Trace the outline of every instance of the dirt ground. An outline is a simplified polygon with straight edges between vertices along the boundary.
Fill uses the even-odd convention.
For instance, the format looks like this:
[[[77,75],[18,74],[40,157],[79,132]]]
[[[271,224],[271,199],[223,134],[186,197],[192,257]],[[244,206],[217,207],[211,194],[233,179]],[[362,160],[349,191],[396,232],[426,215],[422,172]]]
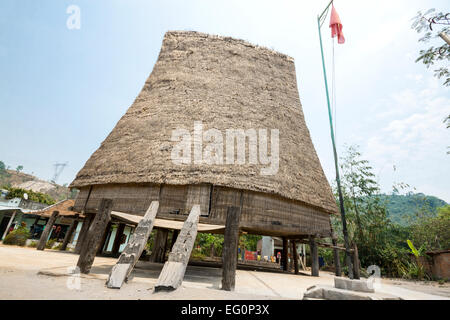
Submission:
[[[236,288],[234,292],[228,292],[220,290],[221,278],[221,269],[205,267],[188,266],[182,287],[175,291],[153,293],[153,289],[163,264],[139,262],[132,274],[132,279],[119,290],[106,288],[105,283],[110,270],[117,260],[112,258],[97,257],[90,274],[79,277],[68,276],[69,269],[76,265],[78,255],[68,252],[62,252],[50,250],[39,251],[34,248],[26,248],[11,246],[4,246],[0,244],[0,299],[49,299],[53,300],[66,299],[206,299],[236,300],[245,299],[301,299],[305,290],[314,285],[333,285],[333,274],[326,272],[321,272],[319,277],[311,277],[307,275],[299,275],[242,270],[237,270],[236,279]],[[383,292],[393,294],[405,299],[450,299],[450,284],[440,285],[434,282],[412,282],[401,280],[395,280],[383,279],[379,290]]]

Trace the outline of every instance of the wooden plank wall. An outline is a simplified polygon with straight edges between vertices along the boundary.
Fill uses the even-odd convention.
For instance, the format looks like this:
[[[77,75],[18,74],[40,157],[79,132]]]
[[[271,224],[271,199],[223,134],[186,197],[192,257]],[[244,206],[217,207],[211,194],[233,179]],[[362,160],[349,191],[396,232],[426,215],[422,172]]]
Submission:
[[[152,201],[157,201],[159,197],[159,193],[160,189],[158,185],[116,184],[112,184],[110,185],[95,185],[93,186],[86,205],[86,212],[90,212],[95,213],[99,207],[101,198],[114,199],[114,205],[113,210],[127,213],[132,213],[143,216],[150,205]],[[81,188],[74,206],[74,210],[80,212],[83,208],[89,193],[89,188]]]
[[[194,204],[201,204],[201,223],[225,224],[228,207],[242,207],[242,213],[240,225],[242,230],[263,235],[276,235],[285,236],[308,235],[328,237],[331,235],[329,214],[296,201],[283,198],[279,196],[244,190],[244,191],[225,187],[213,186],[209,184],[181,186],[169,185],[156,185],[118,184],[93,186],[85,211],[95,213],[102,198],[109,198],[114,199],[114,206],[113,210],[143,216],[151,201],[158,200],[160,204],[158,216],[184,220]],[[82,211],[90,188],[86,187],[81,189],[74,206],[75,211]]]

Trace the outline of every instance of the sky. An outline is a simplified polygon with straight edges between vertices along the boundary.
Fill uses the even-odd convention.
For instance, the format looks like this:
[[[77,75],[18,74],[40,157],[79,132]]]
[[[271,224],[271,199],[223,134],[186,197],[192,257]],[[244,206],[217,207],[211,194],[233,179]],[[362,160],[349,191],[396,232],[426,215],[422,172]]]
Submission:
[[[45,180],[52,179],[55,163],[69,163],[58,179],[59,184],[70,183],[89,157],[100,145],[137,96],[157,59],[164,33],[169,30],[192,30],[238,38],[285,53],[295,59],[298,87],[307,125],[325,173],[331,183],[335,174],[323,78],[316,16],[327,6],[328,0],[304,1],[153,1],[141,0],[105,1],[1,0],[0,9],[0,159],[12,168],[23,165],[25,173],[31,173]],[[335,5],[344,26],[345,44],[335,46],[336,129],[338,154],[342,155],[346,145],[359,145],[363,157],[371,163],[382,191],[390,193],[394,183],[407,183],[412,191],[437,196],[450,203],[450,156],[446,152],[450,142],[450,130],[445,128],[443,120],[450,112],[450,89],[443,86],[441,81],[433,77],[433,72],[415,61],[423,44],[418,43],[419,35],[411,29],[412,19],[418,11],[433,8],[449,12],[449,1],[376,1],[336,0]],[[327,20],[322,29],[327,70],[331,82],[332,42]],[[80,7],[80,29],[69,29],[66,24],[70,14],[66,12],[70,4]]]

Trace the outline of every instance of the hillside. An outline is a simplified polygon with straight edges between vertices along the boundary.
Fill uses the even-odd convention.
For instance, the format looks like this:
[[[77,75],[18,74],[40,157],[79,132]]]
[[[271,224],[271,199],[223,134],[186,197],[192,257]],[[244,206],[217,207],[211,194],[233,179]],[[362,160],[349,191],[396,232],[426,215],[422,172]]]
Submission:
[[[45,193],[52,197],[55,201],[59,201],[68,198],[73,198],[75,194],[70,191],[69,188],[50,182],[38,179],[38,178],[32,175],[12,170],[5,169],[0,171],[0,187],[9,187],[20,188],[37,192]]]
[[[382,200],[387,201],[387,206],[391,220],[396,223],[405,225],[415,220],[420,213],[435,214],[437,208],[444,206],[448,203],[434,196],[425,195],[421,193],[415,194],[410,193],[406,195],[401,195],[395,194],[387,195],[385,194],[381,195]]]

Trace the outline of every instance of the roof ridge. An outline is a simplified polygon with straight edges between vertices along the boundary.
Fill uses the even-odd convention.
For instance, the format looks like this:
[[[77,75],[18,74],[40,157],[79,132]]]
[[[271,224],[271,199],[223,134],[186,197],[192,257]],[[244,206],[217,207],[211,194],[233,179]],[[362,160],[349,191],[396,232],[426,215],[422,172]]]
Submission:
[[[255,44],[243,39],[226,36],[195,31],[183,30],[170,30],[165,33],[164,37],[171,34],[176,35],[195,35],[201,37],[207,38],[216,39],[227,41],[232,41],[244,45],[244,46],[260,50],[266,51],[277,56],[285,58],[286,60],[294,62],[295,60],[294,58],[288,55],[267,47]]]

